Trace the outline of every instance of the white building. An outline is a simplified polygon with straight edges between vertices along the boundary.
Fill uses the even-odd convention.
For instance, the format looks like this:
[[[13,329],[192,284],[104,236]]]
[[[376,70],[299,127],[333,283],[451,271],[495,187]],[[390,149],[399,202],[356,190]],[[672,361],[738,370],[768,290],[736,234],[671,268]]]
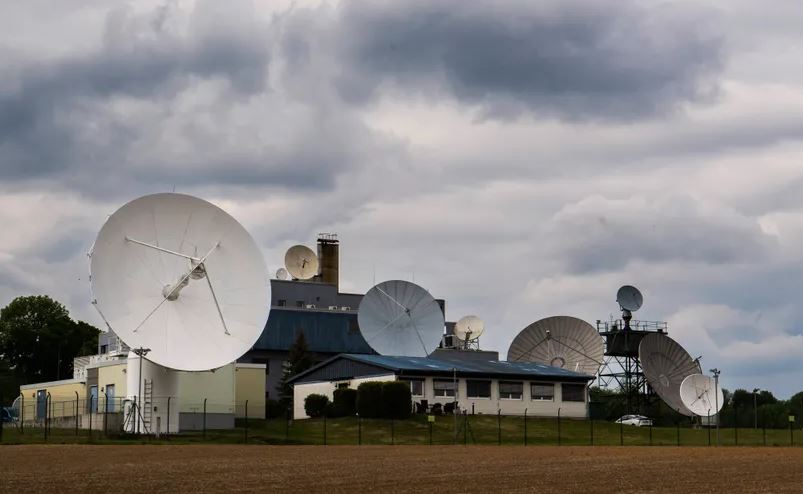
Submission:
[[[583,418],[588,417],[588,385],[595,377],[542,364],[527,362],[508,362],[486,357],[486,352],[454,352],[451,359],[441,351],[429,357],[413,357],[348,354],[338,355],[294,377],[291,381],[294,388],[293,413],[295,419],[308,418],[304,410],[304,399],[311,394],[323,394],[332,399],[334,390],[341,387],[357,388],[360,383],[367,381],[401,380],[410,384],[414,402],[431,406],[439,403],[443,405],[456,401],[459,408],[469,413],[484,414],[523,415],[526,409],[529,416],[557,416]]]

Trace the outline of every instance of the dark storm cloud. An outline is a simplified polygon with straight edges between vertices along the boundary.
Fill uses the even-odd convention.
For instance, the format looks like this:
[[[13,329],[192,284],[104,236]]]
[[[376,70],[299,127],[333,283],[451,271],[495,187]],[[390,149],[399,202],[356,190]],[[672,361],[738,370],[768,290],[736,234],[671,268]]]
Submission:
[[[330,42],[344,68],[336,81],[342,95],[353,102],[374,99],[384,83],[390,83],[397,90],[434,96],[446,91],[462,103],[479,106],[486,116],[505,118],[529,112],[571,119],[632,119],[670,112],[677,105],[709,99],[716,91],[716,79],[723,64],[723,49],[719,39],[710,35],[713,26],[704,24],[706,16],[674,6],[648,7],[629,2],[578,1],[514,2],[452,0],[436,2],[345,1],[337,13],[337,27]],[[304,52],[296,37],[291,37],[291,50]]]

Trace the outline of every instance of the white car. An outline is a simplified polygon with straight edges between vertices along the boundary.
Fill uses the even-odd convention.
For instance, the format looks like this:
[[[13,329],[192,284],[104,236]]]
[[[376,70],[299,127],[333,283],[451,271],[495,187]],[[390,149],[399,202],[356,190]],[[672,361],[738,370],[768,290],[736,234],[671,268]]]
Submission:
[[[641,426],[652,426],[652,420],[647,417],[639,415],[625,415],[616,420],[615,423],[619,424]]]

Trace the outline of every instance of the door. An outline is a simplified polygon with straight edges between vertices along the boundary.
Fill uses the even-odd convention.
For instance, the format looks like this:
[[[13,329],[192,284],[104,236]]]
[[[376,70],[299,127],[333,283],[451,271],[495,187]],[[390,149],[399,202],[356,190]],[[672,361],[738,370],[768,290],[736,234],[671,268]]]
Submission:
[[[45,420],[47,413],[47,394],[46,390],[37,390],[36,397],[36,420]]]
[[[97,413],[98,401],[98,389],[97,385],[92,385],[94,386],[90,386],[89,396],[88,409],[89,413]]]
[[[106,388],[106,397],[107,401],[106,406],[106,413],[113,413],[116,411],[115,406],[115,384],[107,384],[105,390]]]

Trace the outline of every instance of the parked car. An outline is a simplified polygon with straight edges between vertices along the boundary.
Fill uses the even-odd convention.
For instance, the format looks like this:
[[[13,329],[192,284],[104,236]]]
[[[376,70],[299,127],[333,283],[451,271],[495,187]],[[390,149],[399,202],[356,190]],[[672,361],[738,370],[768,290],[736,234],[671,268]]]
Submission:
[[[653,425],[652,420],[647,417],[640,415],[625,415],[616,420],[615,423],[619,424],[641,426],[649,426]]]

